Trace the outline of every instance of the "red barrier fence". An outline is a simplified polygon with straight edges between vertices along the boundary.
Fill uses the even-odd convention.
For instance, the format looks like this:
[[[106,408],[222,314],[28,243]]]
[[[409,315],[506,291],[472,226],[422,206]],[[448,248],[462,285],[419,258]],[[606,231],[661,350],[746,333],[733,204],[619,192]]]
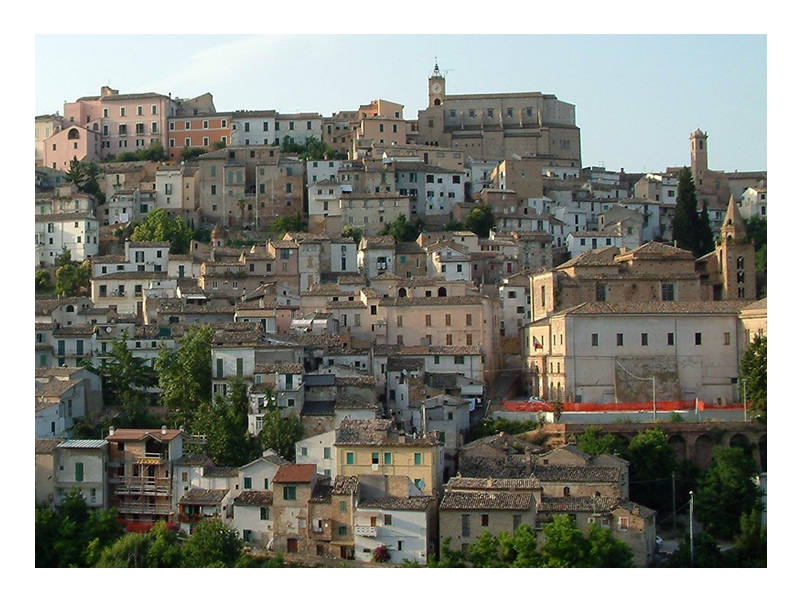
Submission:
[[[600,403],[563,403],[561,412],[647,412],[653,410],[653,401],[643,401],[641,402]],[[656,408],[658,412],[665,412],[695,410],[701,411],[711,409],[720,409],[743,410],[742,404],[718,406],[706,403],[700,400],[683,400],[665,401],[656,401]],[[553,412],[552,402],[517,402],[501,401],[500,408],[509,412]]]

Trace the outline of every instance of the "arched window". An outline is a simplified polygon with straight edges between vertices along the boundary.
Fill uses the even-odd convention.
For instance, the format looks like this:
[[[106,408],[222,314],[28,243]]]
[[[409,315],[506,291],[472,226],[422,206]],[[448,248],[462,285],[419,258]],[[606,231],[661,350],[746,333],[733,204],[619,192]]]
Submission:
[[[75,307],[72,305],[67,305],[65,311],[69,313],[75,312]]]
[[[78,139],[80,138],[80,134],[78,130],[74,128],[68,132],[68,139],[72,140],[74,139]]]
[[[441,100],[439,99],[435,99],[434,101],[434,105],[437,106],[441,105]]]
[[[439,287],[438,289],[437,296],[440,297],[446,297],[447,295],[447,291],[445,287]]]
[[[407,297],[407,292],[406,288],[399,288],[398,293],[398,297],[403,298]]]
[[[570,495],[570,488],[567,486],[566,485],[563,489],[563,493],[564,497],[569,497]]]

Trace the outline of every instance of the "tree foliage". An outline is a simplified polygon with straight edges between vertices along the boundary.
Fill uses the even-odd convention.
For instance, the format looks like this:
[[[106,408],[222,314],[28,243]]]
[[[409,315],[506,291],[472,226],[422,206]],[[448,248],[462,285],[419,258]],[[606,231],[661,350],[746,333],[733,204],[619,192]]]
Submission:
[[[162,143],[157,140],[150,144],[147,148],[141,148],[134,151],[125,151],[120,153],[114,157],[114,162],[129,162],[144,161],[155,162],[167,160],[168,157]]]
[[[50,272],[45,269],[40,269],[35,271],[35,293],[48,293],[52,291],[54,286],[50,276]]]
[[[761,507],[761,493],[753,479],[757,473],[756,464],[749,452],[740,447],[718,447],[713,450],[712,465],[701,478],[695,500],[695,513],[699,521],[705,524],[708,532],[712,535],[732,540],[740,531],[740,522],[741,516]]]
[[[301,160],[319,160],[333,158],[347,158],[347,156],[336,152],[333,148],[313,136],[308,137],[301,143],[295,142],[287,135],[282,138],[280,146],[281,152],[285,154],[297,154]]]
[[[719,568],[727,566],[725,559],[715,539],[708,532],[696,532],[691,543],[688,532],[677,548],[670,557],[667,563],[669,567],[678,568]],[[694,557],[692,561],[692,546]]]
[[[385,224],[379,235],[391,235],[397,242],[407,242],[414,241],[418,236],[420,232],[420,227],[408,221],[404,214],[400,214],[394,222]]]
[[[90,289],[91,267],[89,260],[79,264],[71,262],[58,267],[55,272],[55,285],[54,290],[58,295],[67,296],[76,296],[82,294],[88,294]]]
[[[766,422],[767,416],[767,338],[763,336],[757,336],[742,356],[739,367],[740,374],[739,387],[740,396],[744,399],[745,385],[748,409],[755,420]]]
[[[713,233],[711,228],[710,219],[707,203],[704,200],[698,223],[698,236],[696,254],[698,256],[702,256],[714,251],[715,245]]]
[[[299,212],[295,215],[286,215],[277,217],[270,223],[269,230],[277,234],[282,236],[288,232],[304,232],[308,231],[308,225]]]
[[[631,500],[663,513],[671,512],[671,487],[672,473],[678,466],[674,452],[669,445],[667,436],[663,431],[657,428],[652,428],[638,434],[629,443],[624,456],[629,462],[630,480],[630,494]]]
[[[160,397],[161,403],[169,409],[175,423],[189,426],[201,404],[211,402],[211,341],[213,337],[213,331],[208,325],[191,327],[181,339],[177,350],[162,349],[156,361],[155,368],[158,373],[158,384],[162,391]]]
[[[491,230],[495,224],[495,219],[492,206],[488,204],[480,204],[471,210],[465,220],[465,225],[468,230],[473,232],[481,238],[488,238]]]
[[[192,568],[217,567],[233,567],[239,558],[244,544],[237,532],[218,519],[204,519],[199,522],[195,530],[184,545],[185,558],[182,566]]]
[[[160,208],[148,213],[144,221],[135,226],[130,239],[135,242],[156,241],[170,241],[170,254],[184,254],[189,251],[193,232],[183,221],[179,216],[170,217],[166,210]]]
[[[673,220],[673,239],[679,247],[693,252],[697,256],[696,252],[699,228],[699,223],[695,185],[689,167],[684,167],[679,174],[678,190],[675,213]]]
[[[98,180],[100,174],[99,168],[95,162],[91,162],[85,163],[78,160],[76,156],[72,158],[65,179],[69,182],[75,185],[79,192],[93,195],[96,198],[103,204],[105,197],[102,193]]]
[[[579,435],[577,440],[579,449],[583,452],[590,455],[595,456],[603,454],[621,454],[626,448],[625,442],[620,438],[612,434],[603,434],[602,429],[596,426],[590,426],[585,429],[583,433]]]
[[[257,439],[251,436],[248,431],[248,402],[247,385],[242,379],[233,380],[228,395],[217,395],[212,403],[201,405],[194,420],[194,429],[197,433],[206,435],[205,451],[213,459],[216,464],[236,466],[246,464],[261,456],[261,449]]]
[[[265,409],[262,429],[258,437],[263,450],[273,449],[282,457],[293,462],[295,458],[295,444],[302,438],[304,429],[300,419],[294,412],[284,417],[274,401],[269,396]]]
[[[342,228],[342,237],[348,237],[353,239],[357,245],[359,244],[363,236],[363,230],[352,225],[348,224]]]
[[[98,561],[100,549],[113,543],[122,533],[114,510],[104,510],[90,511],[79,489],[72,489],[64,495],[59,509],[37,508],[35,524],[36,567],[91,567]]]

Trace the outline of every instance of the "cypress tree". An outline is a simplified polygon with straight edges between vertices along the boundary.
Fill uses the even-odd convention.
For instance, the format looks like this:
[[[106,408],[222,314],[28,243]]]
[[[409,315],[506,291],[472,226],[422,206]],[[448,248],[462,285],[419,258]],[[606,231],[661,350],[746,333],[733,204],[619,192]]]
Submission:
[[[690,169],[684,166],[679,175],[678,192],[675,215],[673,222],[673,239],[678,247],[692,251],[696,256],[698,250],[699,216],[698,218],[696,192]]]
[[[699,220],[699,227],[698,246],[696,256],[702,256],[715,250],[714,236],[711,228],[707,202],[704,201]]]

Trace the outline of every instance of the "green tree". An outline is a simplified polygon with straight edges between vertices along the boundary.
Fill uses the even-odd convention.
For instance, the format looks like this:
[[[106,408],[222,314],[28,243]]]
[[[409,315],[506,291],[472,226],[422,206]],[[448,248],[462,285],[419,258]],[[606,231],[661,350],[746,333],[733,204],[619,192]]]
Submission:
[[[189,251],[193,232],[183,221],[179,216],[170,217],[166,210],[160,208],[148,213],[144,221],[135,226],[130,239],[135,242],[154,241],[170,241],[170,253],[175,254],[184,254]]]
[[[577,440],[579,449],[584,453],[596,456],[603,454],[621,454],[626,448],[625,443],[618,437],[611,434],[603,434],[601,428],[597,426],[590,426],[585,429],[583,433],[579,435]]]
[[[542,566],[544,559],[538,548],[536,532],[533,528],[526,524],[522,524],[514,531],[513,535],[502,530],[498,535],[498,540],[501,550],[501,555],[508,566],[514,568],[532,568]]]
[[[342,237],[348,237],[353,239],[357,245],[359,244],[363,236],[363,230],[348,224],[342,228]]]
[[[698,256],[700,226],[697,207],[697,201],[695,185],[689,168],[684,166],[679,173],[678,190],[675,213],[673,220],[673,239],[680,248],[691,251]]]
[[[577,567],[590,566],[590,555],[592,547],[589,541],[577,527],[573,518],[567,515],[556,515],[551,522],[544,525],[542,530],[546,540],[542,548],[544,564],[548,567]]]
[[[592,567],[599,568],[624,568],[633,567],[633,552],[630,546],[622,541],[615,538],[609,529],[602,528],[595,523],[589,525],[588,539],[590,547],[589,556],[589,562]]]
[[[270,231],[282,236],[288,232],[304,232],[308,230],[307,224],[303,219],[300,213],[292,216],[287,215],[276,217],[269,226]]]
[[[37,507],[35,510],[35,568],[49,568],[58,566],[58,555],[54,546],[54,542],[58,536],[60,521],[59,515],[52,508],[46,507]]]
[[[727,566],[725,559],[715,539],[706,531],[695,533],[691,542],[688,532],[677,548],[669,558],[667,565],[674,568],[718,568]],[[692,545],[694,553],[694,558],[692,561]]]
[[[165,521],[158,521],[150,530],[148,534],[150,538],[150,544],[147,550],[147,563],[150,568],[165,568],[180,567],[184,560],[184,551],[182,545],[179,544],[180,538],[176,529],[167,524]]]
[[[498,539],[487,530],[484,530],[475,542],[469,546],[467,557],[472,566],[476,568],[496,568],[505,566],[502,561],[500,555],[501,548]]]
[[[217,395],[212,404],[202,404],[194,421],[194,429],[197,433],[206,435],[206,452],[217,464],[235,466],[246,464],[262,455],[258,440],[248,433],[248,396],[246,383],[240,379],[234,379],[231,384],[229,393],[225,396]]]
[[[748,239],[754,242],[756,252],[767,245],[767,219],[758,215],[752,215],[746,222],[746,226]]]
[[[144,568],[149,566],[147,556],[151,543],[151,539],[149,535],[145,533],[127,533],[111,545],[103,550],[96,564],[97,568]]]
[[[735,546],[731,557],[733,566],[740,567],[767,568],[767,535],[766,528],[761,526],[761,513],[755,508],[748,513],[742,515],[740,519],[740,532],[735,541]]]
[[[481,238],[488,238],[491,230],[495,224],[495,219],[492,206],[488,204],[480,204],[471,210],[465,220],[465,225],[468,230],[476,234]]]
[[[206,153],[206,150],[201,148],[196,148],[184,147],[181,153],[181,161],[189,161],[198,157]]]
[[[391,235],[397,242],[407,242],[414,241],[418,236],[420,232],[419,227],[409,222],[404,214],[400,214],[394,222],[385,224],[379,235]]]
[[[36,293],[47,293],[53,291],[53,285],[49,271],[44,269],[36,270],[35,277],[35,289]]]
[[[695,498],[695,513],[699,521],[706,525],[707,531],[712,535],[731,540],[739,533],[740,520],[741,516],[761,507],[761,493],[753,479],[757,472],[755,461],[749,453],[740,447],[715,447],[712,456],[712,465],[702,477]]]
[[[656,427],[637,434],[630,442],[624,456],[629,461],[630,483],[630,496],[633,501],[663,513],[669,513],[671,509],[671,490],[672,472],[677,468],[677,461],[673,450],[669,445],[667,435]]]
[[[739,381],[739,394],[744,399],[745,385],[749,415],[761,422],[766,422],[767,416],[767,338],[763,336],[757,336],[750,345],[743,355],[739,365],[740,376]]]
[[[704,200],[703,205],[698,221],[698,235],[696,255],[702,256],[714,251],[715,245],[713,233],[711,228],[710,219],[707,203]]]
[[[132,350],[128,348],[128,332],[124,329],[119,338],[113,341],[110,350],[101,365],[94,365],[89,359],[82,365],[102,378],[104,404],[121,406],[125,417],[125,424],[131,425],[141,420],[147,411],[147,387],[156,383],[155,371],[149,366],[146,360],[135,356]]]
[[[273,399],[269,397],[265,408],[262,429],[258,436],[262,450],[273,449],[282,457],[293,462],[295,458],[295,444],[302,438],[304,429],[302,422],[298,416],[293,413],[283,417]]]
[[[206,519],[199,522],[195,530],[184,545],[185,559],[182,566],[192,568],[215,567],[233,567],[239,558],[244,544],[237,532],[218,519]]]
[[[156,359],[155,368],[158,373],[158,384],[162,391],[160,398],[162,404],[168,408],[176,424],[190,425],[201,404],[211,402],[211,341],[213,337],[213,330],[207,325],[191,327],[180,340],[178,348],[174,351],[164,348]]]
[[[226,148],[226,142],[221,140],[220,140],[213,142],[211,146],[213,150],[220,150]]]
[[[90,288],[91,268],[89,261],[80,264],[72,263],[65,264],[56,269],[55,274],[56,279],[55,284],[55,291],[58,295],[69,296],[76,296],[82,294],[88,294]]]
[[[466,556],[465,553],[459,550],[454,550],[450,547],[452,539],[447,537],[442,543],[440,547],[439,558],[438,560],[432,557],[429,557],[428,566],[434,568],[462,568],[467,566]]]
[[[62,251],[54,257],[54,264],[56,268],[72,264],[71,251],[64,246],[62,246]]]

